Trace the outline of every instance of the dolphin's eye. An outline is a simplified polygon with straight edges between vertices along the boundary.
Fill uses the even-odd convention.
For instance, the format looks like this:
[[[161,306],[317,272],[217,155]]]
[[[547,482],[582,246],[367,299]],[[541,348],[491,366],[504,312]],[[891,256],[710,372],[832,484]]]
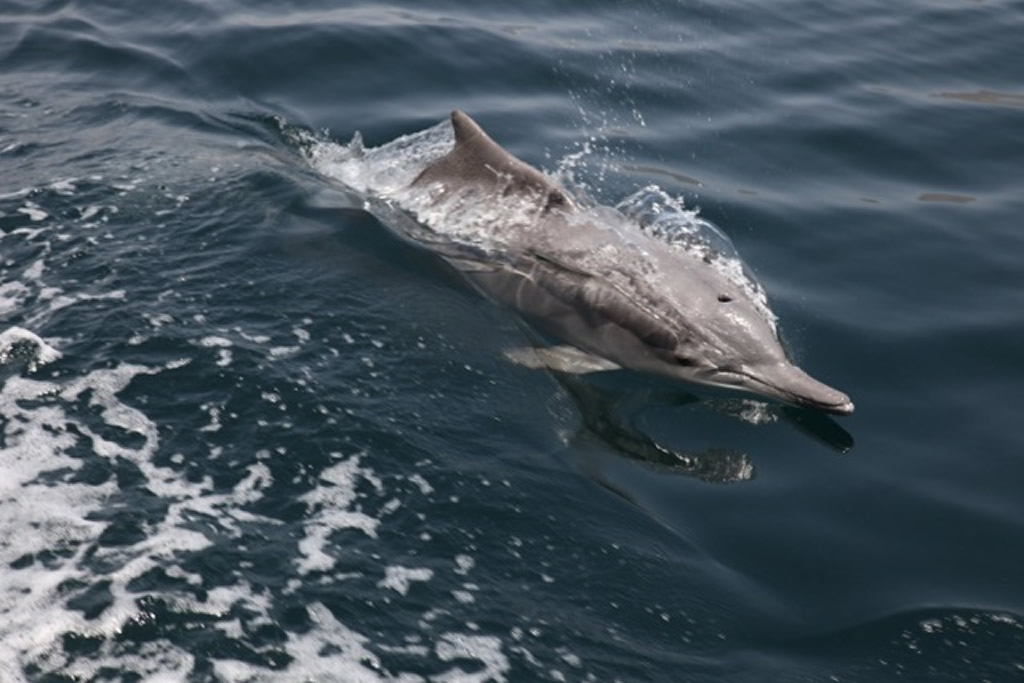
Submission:
[[[719,294],[717,298],[719,302],[726,303],[733,301],[732,297],[726,294]]]
[[[677,355],[675,359],[678,365],[688,367],[692,367],[696,365],[696,361],[691,358]]]

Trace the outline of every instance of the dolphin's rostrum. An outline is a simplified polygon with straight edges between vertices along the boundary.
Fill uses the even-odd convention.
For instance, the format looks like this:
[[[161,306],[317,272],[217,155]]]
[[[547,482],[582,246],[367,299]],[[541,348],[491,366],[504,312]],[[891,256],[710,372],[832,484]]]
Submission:
[[[751,294],[700,257],[629,226],[623,215],[606,207],[583,209],[549,177],[510,154],[495,142],[467,114],[456,110],[451,117],[456,142],[449,152],[426,167],[412,183],[412,189],[429,192],[432,223],[468,207],[488,217],[504,248],[482,252],[451,253],[443,256],[486,296],[511,307],[533,325],[573,346],[626,368],[702,384],[736,389],[835,414],[851,414],[855,407],[846,395],[810,377],[787,358],[770,312],[751,298]],[[503,225],[499,216],[512,216]]]

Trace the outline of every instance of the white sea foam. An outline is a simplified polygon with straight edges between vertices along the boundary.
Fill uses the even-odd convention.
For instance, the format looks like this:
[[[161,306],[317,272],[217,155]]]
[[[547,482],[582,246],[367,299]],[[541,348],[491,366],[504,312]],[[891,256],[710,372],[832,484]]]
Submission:
[[[220,336],[213,335],[209,335],[204,337],[197,342],[199,346],[206,348],[212,348],[217,350],[217,357],[216,364],[221,367],[226,367],[231,364],[233,357],[231,350],[233,344],[230,340]]]
[[[222,407],[207,403],[201,405],[200,408],[208,412],[210,419],[210,423],[200,428],[200,431],[210,433],[219,431],[222,427],[221,418]]]
[[[0,284],[0,316],[6,317],[23,308],[24,303],[31,292],[28,286],[19,281],[13,281]]]
[[[0,467],[5,473],[5,493],[0,509],[0,534],[6,541],[0,550],[0,660],[15,662],[35,661],[54,656],[52,646],[61,634],[71,631],[86,633],[99,629],[111,635],[126,612],[124,604],[109,609],[99,623],[86,621],[80,613],[65,609],[61,586],[69,581],[88,582],[89,572],[81,566],[84,556],[106,525],[87,519],[101,507],[117,486],[111,481],[98,485],[75,483],[62,476],[59,497],[45,481],[50,473],[78,471],[83,461],[69,454],[83,436],[93,442],[99,456],[127,455],[144,462],[155,446],[155,426],[140,413],[111,398],[145,367],[125,366],[109,370],[98,370],[67,383],[41,382],[21,377],[8,378],[0,392],[0,413],[5,419],[5,446],[0,451]],[[103,420],[130,431],[141,430],[145,442],[137,449],[122,447],[94,434],[84,423],[70,416],[77,398],[88,388],[91,395],[89,404],[99,406]],[[56,550],[61,551],[61,558],[42,567],[34,557]],[[26,408],[24,401],[42,403]]]
[[[214,335],[208,335],[199,340],[198,344],[203,347],[210,348],[229,348],[234,345],[229,339]]]
[[[422,495],[427,496],[433,493],[434,489],[422,475],[418,473],[414,473],[408,476],[409,481],[416,485]]]
[[[26,215],[34,222],[39,222],[44,220],[49,217],[49,214],[37,205],[30,202],[25,206],[18,209],[19,213]]]
[[[36,334],[28,330],[15,326],[0,332],[0,365],[6,364],[21,349],[29,349],[26,353],[27,366],[30,372],[34,372],[39,366],[53,362],[61,357],[61,353]]]
[[[276,360],[296,354],[301,350],[299,346],[275,346],[269,349],[268,354],[272,360]]]
[[[454,572],[461,575],[466,575],[475,567],[475,561],[470,555],[460,554],[455,557],[457,568]]]
[[[25,361],[0,385],[0,419],[4,435],[0,455],[0,649],[0,681],[28,681],[27,667],[89,681],[113,671],[133,673],[148,681],[181,681],[195,675],[196,656],[179,643],[157,636],[143,642],[121,640],[128,627],[147,616],[139,580],[158,571],[192,589],[153,592],[173,613],[199,615],[228,638],[243,639],[256,627],[276,623],[274,592],[247,582],[238,571],[230,585],[217,587],[185,561],[224,542],[248,543],[254,528],[282,527],[283,522],[251,512],[275,484],[270,458],[291,456],[270,444],[251,461],[235,468],[241,478],[232,488],[219,488],[209,476],[196,479],[188,464],[203,456],[222,465],[233,461],[232,446],[209,443],[193,451],[161,452],[161,429],[145,400],[130,401],[123,396],[141,377],[168,376],[206,358],[229,372],[236,340],[266,345],[271,336],[223,330],[195,335],[191,354],[162,364],[117,363],[78,375],[61,375],[59,363],[45,381],[30,375],[41,367],[60,360],[65,341],[44,336],[53,313],[85,302],[128,301],[131,293],[92,282],[89,291],[75,290],[59,279],[48,240],[58,244],[73,232],[54,234],[54,217],[43,207],[25,199],[39,188],[29,188],[14,198],[32,224],[0,235],[2,239],[41,240],[41,254],[22,268],[19,277],[0,284],[0,317],[33,308],[26,321],[0,332],[0,364]],[[305,604],[312,627],[302,632],[288,632],[275,647],[292,661],[283,671],[220,656],[213,661],[214,673],[224,681],[337,680],[340,671],[346,681],[426,681],[422,674],[385,671],[381,653],[402,653],[402,659],[419,658],[441,672],[430,681],[504,681],[510,666],[501,638],[470,624],[440,627],[441,616],[472,609],[480,599],[476,585],[466,583],[454,590],[438,590],[418,628],[412,620],[403,646],[378,644],[319,603]],[[337,532],[351,529],[373,544],[384,526],[411,508],[409,497],[433,495],[434,487],[420,474],[412,474],[392,491],[370,466],[370,454],[335,455],[333,464],[321,472],[318,483],[299,501],[307,507],[285,595],[295,596],[306,583],[355,579],[395,605],[428,590],[423,584],[451,573],[381,561],[372,571],[343,574],[336,567],[345,550]],[[162,513],[145,524],[141,538],[117,546],[102,542],[123,492],[115,475],[93,482],[86,467],[107,471],[127,466],[142,479],[137,485],[160,501]],[[203,439],[222,437],[224,425],[237,417],[226,410],[227,397],[208,401],[197,408],[209,421],[196,432]],[[178,320],[173,313],[142,313],[146,328],[127,339],[137,347],[177,323],[205,325],[204,319]],[[79,206],[76,229],[89,229],[119,211],[116,205]],[[282,358],[313,342],[309,319],[291,329],[296,345],[266,348],[269,357]],[[72,603],[100,586],[108,604],[90,617]],[[88,655],[65,650],[65,639],[72,635],[93,639]],[[60,196],[75,193],[79,179],[63,178],[44,186]],[[376,167],[376,180],[406,184],[410,179]],[[470,554],[459,554],[454,565],[464,575],[476,565]],[[116,186],[122,192],[137,191],[148,180],[133,178]],[[426,147],[440,150],[447,134],[438,126]],[[421,148],[402,151],[404,142],[391,148],[396,157],[428,154]],[[275,409],[287,410],[281,391],[266,392]],[[383,340],[368,339],[372,347],[383,348]],[[413,544],[430,537],[412,535]]]
[[[51,182],[47,187],[48,189],[52,190],[58,194],[65,196],[70,196],[74,195],[77,189],[75,183],[77,179],[73,178],[68,178]]]
[[[211,540],[190,522],[197,517],[212,520],[228,537],[241,537],[246,524],[280,524],[243,511],[244,506],[258,501],[274,480],[270,469],[260,461],[250,466],[245,477],[228,493],[216,493],[208,481],[190,482],[180,473],[152,462],[160,441],[157,426],[144,412],[121,401],[118,396],[137,376],[171,372],[183,366],[177,363],[158,367],[124,364],[66,381],[41,381],[20,377],[9,378],[0,392],[0,412],[5,424],[5,446],[0,452],[0,464],[6,475],[0,486],[0,593],[0,662],[33,663],[43,669],[92,679],[102,667],[136,672],[150,680],[182,680],[194,667],[194,656],[160,639],[129,651],[120,648],[115,637],[138,614],[137,595],[128,586],[157,566],[193,585],[203,585],[203,576],[182,570],[177,560],[210,547]],[[118,489],[113,479],[97,486],[63,481],[59,497],[43,482],[49,472],[78,471],[84,461],[70,453],[85,440],[93,457],[132,460],[146,479],[146,488],[169,503],[167,514],[143,539],[129,546],[107,547],[96,543],[107,523],[89,520]],[[354,455],[340,460],[322,473],[322,485],[303,497],[313,513],[307,523],[300,573],[334,567],[326,539],[338,529],[355,528],[373,537],[381,520],[353,509],[361,481],[383,494],[383,483]],[[324,606],[315,604],[308,607],[315,628],[304,634],[290,634],[285,647],[296,663],[290,674],[305,681],[344,670],[348,680],[424,680],[416,675],[383,676],[369,638],[338,621]],[[210,590],[204,600],[166,595],[175,610],[222,616],[237,607],[256,615],[246,628],[253,628],[260,619],[270,624],[271,599],[244,582]],[[444,634],[432,655],[444,660],[478,658],[488,671],[500,674],[508,668],[498,642],[458,634]],[[112,602],[99,617],[90,620],[67,606],[69,581],[86,585],[107,579]],[[404,596],[412,583],[431,579],[431,570],[393,566],[385,568],[381,588]],[[101,638],[97,657],[70,658],[58,644],[69,631]],[[267,680],[267,669],[220,658],[214,668],[224,680]],[[140,443],[130,446],[104,437],[77,415],[84,409],[98,415],[104,424],[142,437]],[[42,565],[30,558],[62,548],[68,550],[59,561]],[[468,679],[456,666],[442,680],[478,680],[473,673]],[[93,576],[88,566],[97,562],[112,569],[103,577]],[[223,621],[215,626],[228,634],[243,627],[236,621]],[[19,666],[8,666],[5,680],[25,680]]]
[[[39,320],[50,316],[53,312],[88,301],[117,300],[123,300],[127,297],[125,290],[118,289],[98,294],[81,293],[65,294],[60,289],[53,287],[41,289],[40,294],[40,300],[49,300],[49,306],[39,315],[33,316],[32,320]]]
[[[444,661],[452,661],[458,659],[473,659],[485,665],[481,671],[467,672],[460,667],[456,666],[437,676],[432,677],[432,681],[458,683],[483,683],[487,681],[502,680],[510,668],[509,659],[503,654],[500,639],[494,636],[480,635],[470,635],[459,633],[444,633],[436,647],[437,656]]]
[[[411,585],[415,582],[425,582],[430,581],[433,577],[433,571],[428,568],[410,568],[402,566],[387,566],[385,569],[385,577],[378,582],[376,586],[390,589],[404,596],[408,593]]]
[[[326,549],[327,539],[334,531],[342,529],[356,529],[371,537],[376,537],[379,520],[365,513],[351,509],[356,497],[356,486],[361,478],[373,482],[375,478],[369,470],[360,467],[360,456],[354,455],[327,469],[321,474],[321,478],[328,486],[318,488],[305,495],[302,499],[315,511],[305,527],[305,538],[299,542],[299,551],[302,557],[297,560],[296,565],[300,575],[315,571],[328,571],[334,567],[336,560]]]
[[[258,344],[267,344],[272,339],[269,336],[260,334],[252,334],[247,332],[241,328],[235,326],[234,331],[243,339]]]

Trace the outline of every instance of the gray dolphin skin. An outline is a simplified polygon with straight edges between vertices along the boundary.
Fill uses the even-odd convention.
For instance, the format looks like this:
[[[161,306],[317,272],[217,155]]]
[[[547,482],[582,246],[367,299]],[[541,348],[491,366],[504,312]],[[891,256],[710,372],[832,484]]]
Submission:
[[[532,325],[574,347],[628,369],[700,384],[739,390],[838,415],[851,414],[855,407],[847,395],[812,378],[786,358],[772,314],[752,300],[751,294],[702,258],[643,232],[620,213],[607,207],[583,208],[547,176],[505,151],[469,116],[457,110],[450,116],[455,135],[454,148],[424,169],[409,187],[427,192],[436,213],[470,209],[488,217],[489,229],[501,238],[501,250],[442,254],[484,295],[515,310]],[[499,217],[513,216],[505,223]]]

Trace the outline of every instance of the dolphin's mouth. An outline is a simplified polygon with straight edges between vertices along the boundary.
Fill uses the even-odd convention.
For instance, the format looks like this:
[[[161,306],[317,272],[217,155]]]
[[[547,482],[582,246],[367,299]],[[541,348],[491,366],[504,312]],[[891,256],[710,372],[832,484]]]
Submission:
[[[780,363],[752,368],[736,368],[722,369],[714,374],[714,383],[724,386],[740,387],[757,394],[771,397],[793,405],[812,408],[835,415],[848,415],[854,413],[854,404],[847,395],[813,378],[795,366],[787,363]]]

